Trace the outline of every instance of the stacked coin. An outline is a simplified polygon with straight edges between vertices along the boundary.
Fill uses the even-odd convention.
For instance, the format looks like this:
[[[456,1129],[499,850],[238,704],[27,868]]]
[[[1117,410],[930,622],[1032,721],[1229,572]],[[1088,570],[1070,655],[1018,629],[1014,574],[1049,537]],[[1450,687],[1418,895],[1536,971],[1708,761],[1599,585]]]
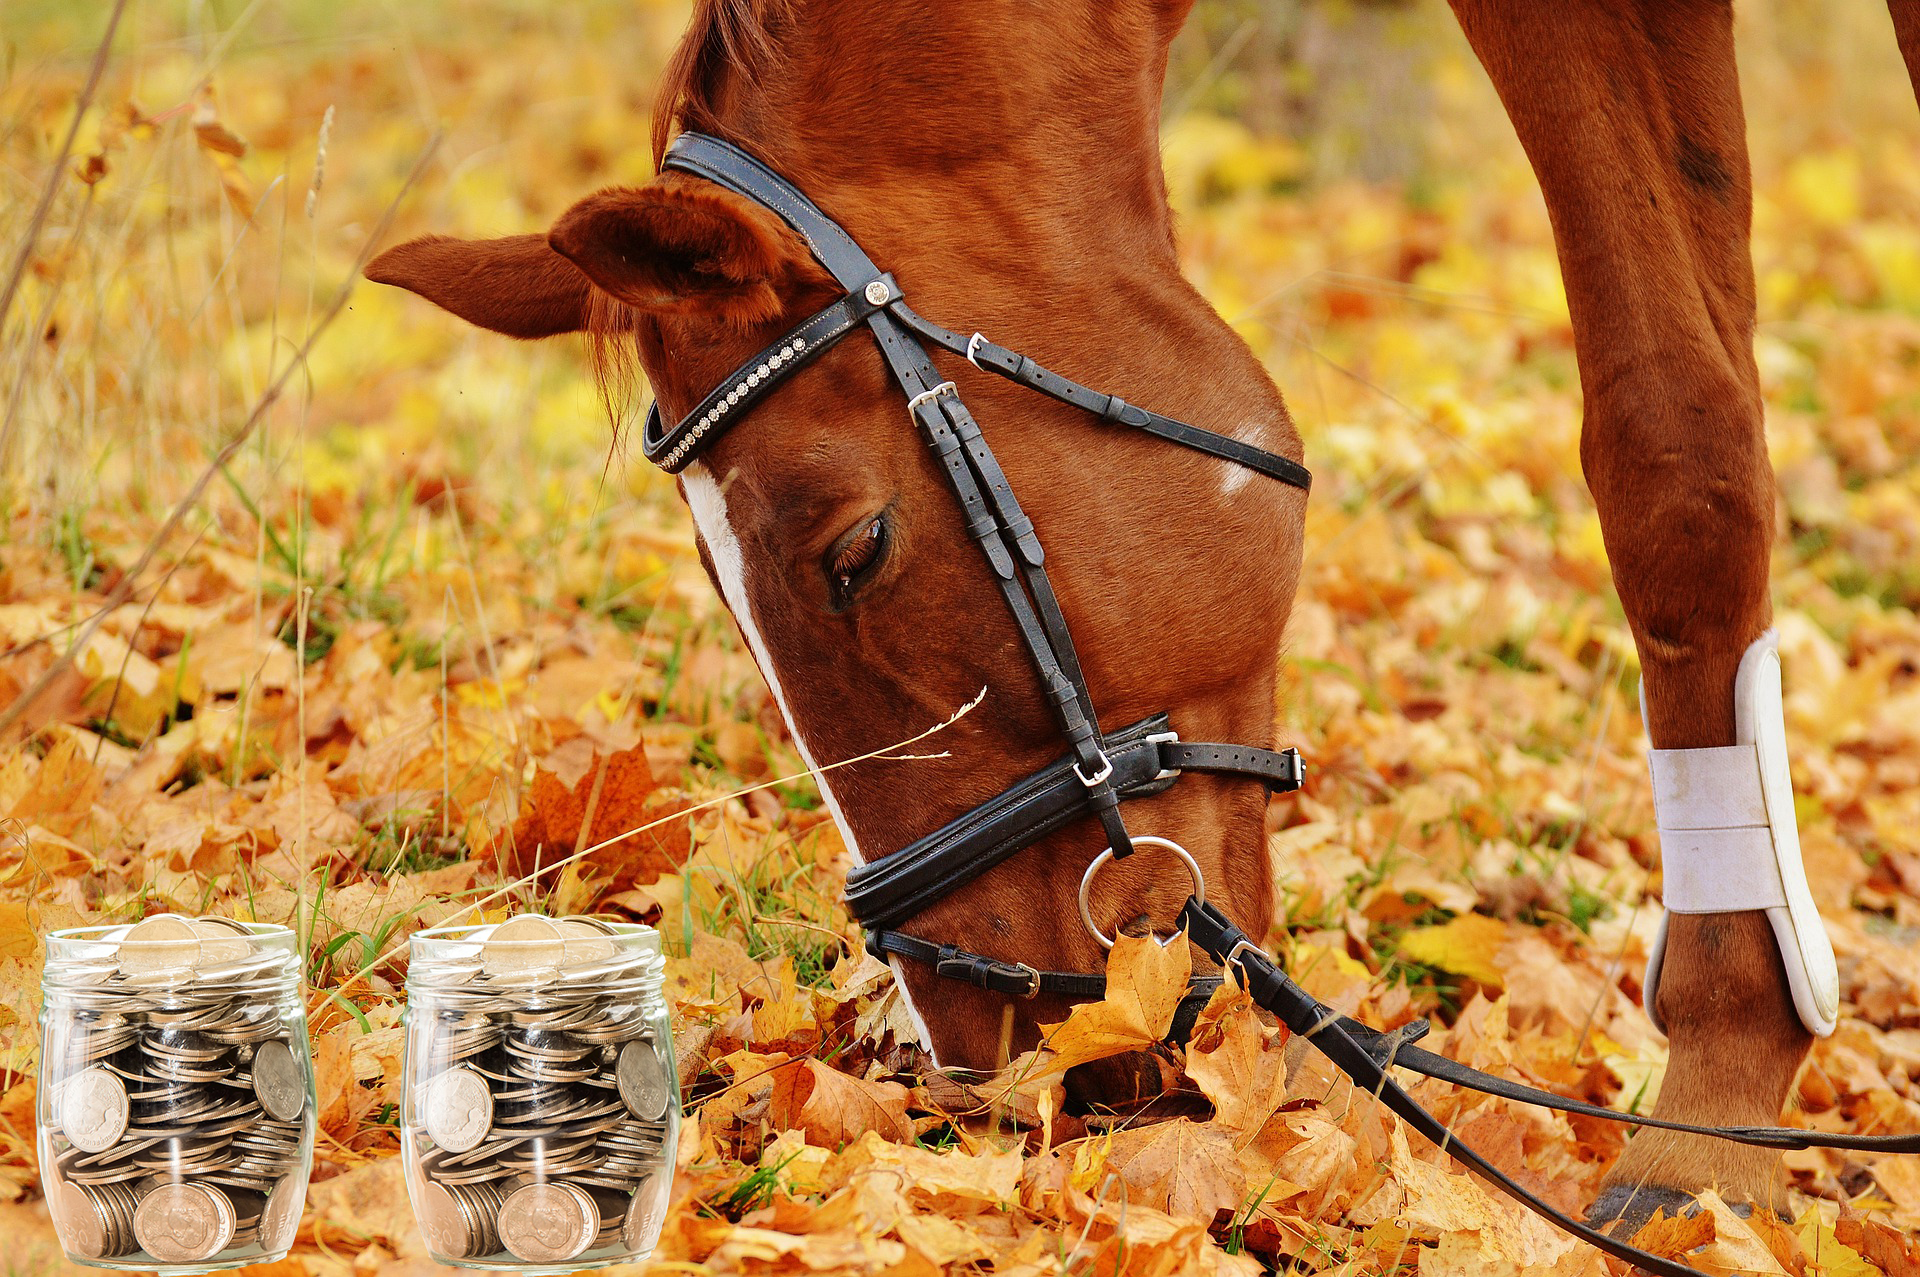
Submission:
[[[665,1144],[678,1113],[659,982],[658,938],[648,929],[580,917],[556,919],[524,914],[494,926],[417,936],[409,976],[409,1142],[415,1210],[433,1253],[443,1259],[507,1265],[605,1261],[652,1249],[667,1188]]]
[[[49,950],[41,1125],[49,1203],[64,1245],[79,1260],[145,1259],[161,1265],[247,1261],[287,1250],[300,1220],[311,1146],[306,1034],[298,995],[298,961],[285,928],[255,928],[225,919],[159,915],[127,928],[92,928],[57,934]]]

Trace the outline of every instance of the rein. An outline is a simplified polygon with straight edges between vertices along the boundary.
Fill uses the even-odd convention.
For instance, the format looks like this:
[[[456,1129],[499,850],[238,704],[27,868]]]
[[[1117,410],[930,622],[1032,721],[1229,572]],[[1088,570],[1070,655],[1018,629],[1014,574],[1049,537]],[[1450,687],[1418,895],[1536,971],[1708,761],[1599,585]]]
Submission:
[[[1089,866],[1079,891],[1082,921],[1105,947],[1113,944],[1092,921],[1087,895],[1106,861],[1132,855],[1137,843],[1166,849],[1184,861],[1194,884],[1180,919],[1187,936],[1247,989],[1252,999],[1450,1157],[1553,1224],[1615,1257],[1663,1277],[1703,1277],[1697,1270],[1638,1248],[1558,1211],[1462,1142],[1389,1074],[1396,1067],[1483,1093],[1587,1117],[1708,1136],[1758,1147],[1920,1153],[1920,1135],[1835,1135],[1785,1127],[1710,1127],[1619,1112],[1490,1075],[1410,1044],[1429,1030],[1423,1019],[1386,1034],[1341,1015],[1308,994],[1206,898],[1201,872],[1187,851],[1166,839],[1129,835],[1120,804],[1168,789],[1186,772],[1206,772],[1258,782],[1274,793],[1299,789],[1304,774],[1298,751],[1182,741],[1164,713],[1104,734],[1046,569],[1040,540],[953,381],[942,379],[923,342],[1116,426],[1224,459],[1305,491],[1311,474],[1294,460],[1153,412],[1066,379],[976,333],[965,338],[912,312],[893,276],[880,271],[848,234],[794,186],[739,148],[711,136],[683,132],[667,151],[663,166],[704,178],[772,211],[797,232],[846,293],[746,362],[678,423],[667,427],[656,403],[649,408],[642,439],[645,456],[672,474],[683,470],[793,373],[862,327],[871,334],[906,400],[909,418],[934,454],[1009,607],[1070,752],[898,852],[851,871],[846,885],[849,908],[866,929],[869,952],[930,965],[938,975],[1010,997],[1100,998],[1107,982],[1101,974],[1048,971],[915,938],[895,929],[1014,854],[1088,815],[1101,821],[1109,846]],[[1185,1040],[1200,1009],[1224,976],[1195,976],[1174,1020],[1173,1040]]]

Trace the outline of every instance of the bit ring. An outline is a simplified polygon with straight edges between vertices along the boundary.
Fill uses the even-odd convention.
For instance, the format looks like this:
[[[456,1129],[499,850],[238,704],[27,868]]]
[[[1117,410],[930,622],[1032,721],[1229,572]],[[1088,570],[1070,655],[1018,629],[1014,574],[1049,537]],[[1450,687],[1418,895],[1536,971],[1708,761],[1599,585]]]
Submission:
[[[1089,932],[1103,948],[1111,950],[1116,942],[1100,930],[1091,915],[1090,896],[1092,885],[1097,874],[1115,856],[1112,847],[1108,847],[1095,857],[1084,874],[1079,889],[1078,900],[1081,919]],[[1164,837],[1144,835],[1133,838],[1134,846],[1152,846],[1172,852],[1184,863],[1191,877],[1193,888],[1192,897],[1203,904],[1206,899],[1203,874],[1195,858],[1181,845]],[[1175,937],[1160,941],[1163,946]]]

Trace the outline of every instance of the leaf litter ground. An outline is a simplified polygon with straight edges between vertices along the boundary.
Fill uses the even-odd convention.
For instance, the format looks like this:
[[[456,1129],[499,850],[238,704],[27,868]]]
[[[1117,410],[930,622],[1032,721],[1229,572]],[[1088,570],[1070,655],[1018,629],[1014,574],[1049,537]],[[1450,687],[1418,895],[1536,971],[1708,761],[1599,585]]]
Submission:
[[[1062,1111],[1067,1068],[1155,1043],[1187,972],[1185,954],[1123,940],[1108,1001],[1078,1009],[1037,1049],[971,1085],[929,1071],[886,968],[864,956],[837,896],[848,858],[755,671],[705,582],[670,484],[615,450],[576,349],[507,346],[368,286],[128,595],[76,651],[73,642],[283,363],[359,250],[436,118],[456,121],[402,228],[500,235],[539,226],[595,184],[643,179],[646,90],[685,13],[656,3],[526,21],[452,0],[414,10],[295,4],[234,37],[135,12],[4,333],[7,532],[0,542],[0,706],[54,669],[52,688],[0,740],[0,1218],[21,1272],[62,1269],[38,1193],[32,1122],[40,933],[172,908],[291,923],[307,947],[322,1127],[315,1187],[286,1273],[395,1275],[428,1267],[395,1163],[404,938],[457,915],[598,908],[662,928],[689,1112],[660,1271],[1107,1273],[1243,1272],[1600,1273],[1604,1262],[1462,1175],[1223,990],[1160,1070],[1189,1105],[1167,1121],[1092,1121]],[[1312,760],[1307,789],[1272,805],[1268,839],[1288,923],[1271,941],[1317,995],[1384,1028],[1434,1016],[1437,1050],[1571,1095],[1643,1111],[1658,1094],[1666,1048],[1637,1006],[1659,885],[1630,644],[1578,467],[1578,389],[1545,214],[1485,89],[1456,51],[1435,75],[1435,170],[1471,173],[1410,188],[1301,180],[1307,156],[1199,111],[1169,121],[1166,153],[1190,271],[1289,391],[1319,476],[1277,724]],[[1824,1130],[1920,1131],[1920,256],[1920,152],[1911,126],[1820,132],[1756,161],[1761,365],[1781,501],[1774,570],[1804,847],[1841,958],[1847,1014],[1796,1083],[1791,1120]],[[1920,1162],[1789,1153],[1795,1220],[1745,1221],[1710,1195],[1700,1216],[1654,1223],[1640,1241],[1712,1272],[1915,1273]],[[1422,1098],[1505,1169],[1566,1209],[1580,1208],[1624,1145],[1619,1130],[1427,1086]],[[0,97],[10,185],[27,192],[64,135],[90,30],[49,17]],[[1781,102],[1812,91],[1778,55],[1747,70]],[[28,234],[26,197],[0,214],[8,251]]]

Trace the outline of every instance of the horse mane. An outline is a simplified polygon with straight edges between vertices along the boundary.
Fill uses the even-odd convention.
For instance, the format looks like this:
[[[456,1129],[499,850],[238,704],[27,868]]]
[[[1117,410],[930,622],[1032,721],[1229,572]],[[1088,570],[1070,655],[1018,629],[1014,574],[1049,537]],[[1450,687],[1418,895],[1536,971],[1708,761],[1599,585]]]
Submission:
[[[754,75],[776,59],[780,50],[773,29],[775,21],[790,16],[793,0],[696,0],[689,26],[663,72],[652,115],[652,148],[657,169],[675,130],[713,131],[716,126],[716,97],[723,69],[730,67]]]

